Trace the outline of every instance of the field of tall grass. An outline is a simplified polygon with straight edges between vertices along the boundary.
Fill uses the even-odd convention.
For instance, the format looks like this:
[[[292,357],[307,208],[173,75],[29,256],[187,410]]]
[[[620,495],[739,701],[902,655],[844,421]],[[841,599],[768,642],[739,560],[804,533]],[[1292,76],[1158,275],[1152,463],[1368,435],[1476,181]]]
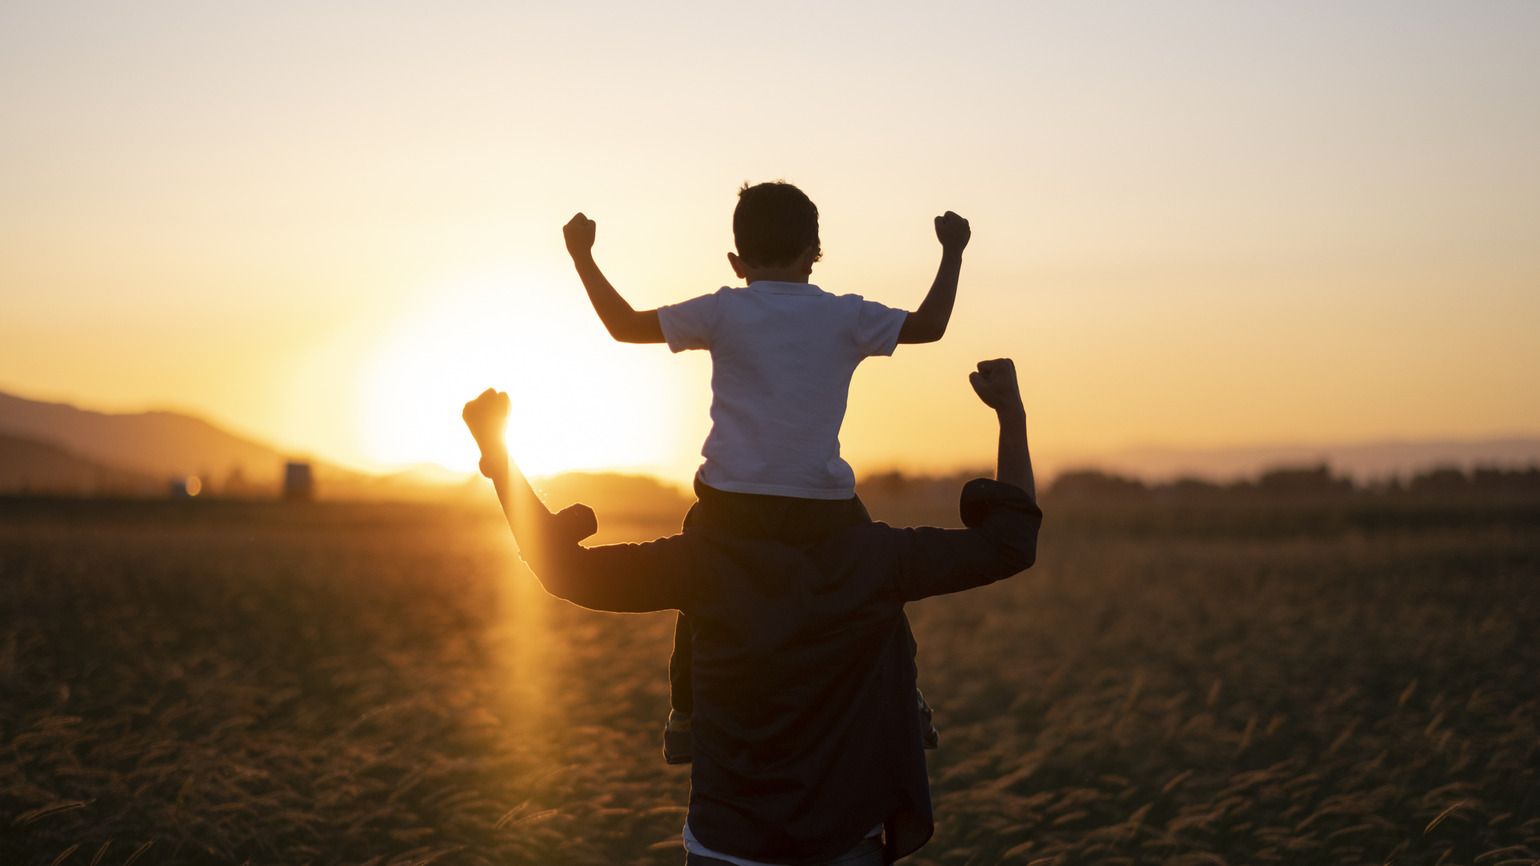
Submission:
[[[0,864],[321,863],[678,863],[688,775],[659,757],[672,615],[596,615],[545,596],[519,564],[491,498],[481,507],[8,501],[0,511]],[[914,864],[1259,863],[1536,864],[1540,855],[1540,506],[1317,510],[1301,504],[1233,510],[1054,510],[1050,502],[1037,568],[986,590],[912,605],[923,689],[936,708],[943,748],[929,755],[939,829]],[[652,536],[668,526],[607,527],[609,540]]]

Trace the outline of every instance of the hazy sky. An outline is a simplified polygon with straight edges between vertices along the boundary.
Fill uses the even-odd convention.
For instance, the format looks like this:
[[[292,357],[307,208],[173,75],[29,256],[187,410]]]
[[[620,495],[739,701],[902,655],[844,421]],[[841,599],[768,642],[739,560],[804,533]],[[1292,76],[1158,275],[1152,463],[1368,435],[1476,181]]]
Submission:
[[[458,405],[488,384],[512,391],[527,422],[513,438],[533,469],[636,466],[687,479],[706,429],[708,359],[609,342],[566,261],[559,226],[579,208],[599,221],[598,261],[638,307],[680,300],[729,283],[730,213],[740,183],[786,177],[821,206],[825,254],[813,281],[910,309],[921,300],[939,258],[930,217],[950,207],[974,224],[953,325],[943,342],[868,362],[856,375],[843,443],[858,472],[900,464],[933,468],[988,462],[991,432],[964,379],[973,360],[1010,354],[1022,370],[1037,453],[1056,463],[1133,444],[1205,445],[1540,432],[1540,3],[585,3],[32,3],[0,6],[0,389],[107,409],[186,408],[281,444],[365,466],[433,460],[467,467],[472,448],[457,426]]]

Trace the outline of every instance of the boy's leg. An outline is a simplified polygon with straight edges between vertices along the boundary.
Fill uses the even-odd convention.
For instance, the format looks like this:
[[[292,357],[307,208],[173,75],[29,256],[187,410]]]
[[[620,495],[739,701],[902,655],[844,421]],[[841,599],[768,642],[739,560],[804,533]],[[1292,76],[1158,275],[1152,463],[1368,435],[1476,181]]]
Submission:
[[[693,692],[691,680],[692,637],[690,623],[682,612],[676,619],[675,642],[669,665],[671,708],[663,736],[663,753],[666,762],[670,764],[690,763],[692,759],[692,749],[691,724],[693,712]]]
[[[673,649],[669,664],[670,686],[670,705],[671,713],[688,717],[693,714],[693,694],[691,681],[692,641],[689,620],[681,612],[676,619],[676,624]]]
[[[663,755],[668,764],[690,763],[692,758],[691,741],[691,721],[693,714],[692,657],[692,635],[690,623],[684,614],[680,613],[676,619],[674,645],[669,664],[670,690],[670,713],[663,735]],[[699,500],[691,506],[683,521],[686,528],[699,525],[701,504]]]
[[[917,712],[919,713],[922,744],[925,749],[935,749],[939,747],[939,732],[934,724],[933,711],[918,687],[916,687],[916,694]],[[918,669],[917,652],[917,645],[906,615],[901,614],[902,625],[912,656],[916,661],[916,670]]]

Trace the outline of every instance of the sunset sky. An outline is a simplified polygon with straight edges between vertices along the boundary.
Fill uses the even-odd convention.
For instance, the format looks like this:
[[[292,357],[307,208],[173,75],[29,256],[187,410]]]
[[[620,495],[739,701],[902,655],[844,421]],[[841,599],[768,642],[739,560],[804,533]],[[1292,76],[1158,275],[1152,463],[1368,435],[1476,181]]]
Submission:
[[[909,309],[920,303],[940,256],[930,218],[952,208],[973,222],[953,324],[941,344],[906,347],[857,371],[842,441],[856,470],[977,466],[993,455],[989,420],[964,379],[974,360],[1007,354],[1019,362],[1036,453],[1057,463],[1148,443],[1199,446],[1540,433],[1540,3],[1079,4],[995,3],[37,3],[0,5],[0,390],[109,410],[180,408],[289,448],[371,469],[427,461],[468,469],[475,454],[458,421],[459,405],[489,384],[511,391],[524,420],[510,439],[531,471],[624,467],[688,479],[707,428],[709,358],[609,340],[566,259],[559,228],[578,209],[598,220],[597,260],[636,307],[674,302],[732,283],[730,214],[741,182],[785,178],[803,187],[821,208],[824,255],[813,282]]]

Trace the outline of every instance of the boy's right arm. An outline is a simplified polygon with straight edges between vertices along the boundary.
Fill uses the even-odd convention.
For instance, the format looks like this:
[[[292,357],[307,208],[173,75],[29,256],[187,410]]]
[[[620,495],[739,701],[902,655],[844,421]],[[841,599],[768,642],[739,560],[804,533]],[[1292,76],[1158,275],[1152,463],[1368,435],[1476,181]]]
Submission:
[[[567,248],[597,314],[613,338],[621,342],[634,343],[663,343],[664,339],[656,310],[637,311],[631,307],[605,277],[594,260],[592,252],[596,231],[596,223],[579,212],[562,228]]]

